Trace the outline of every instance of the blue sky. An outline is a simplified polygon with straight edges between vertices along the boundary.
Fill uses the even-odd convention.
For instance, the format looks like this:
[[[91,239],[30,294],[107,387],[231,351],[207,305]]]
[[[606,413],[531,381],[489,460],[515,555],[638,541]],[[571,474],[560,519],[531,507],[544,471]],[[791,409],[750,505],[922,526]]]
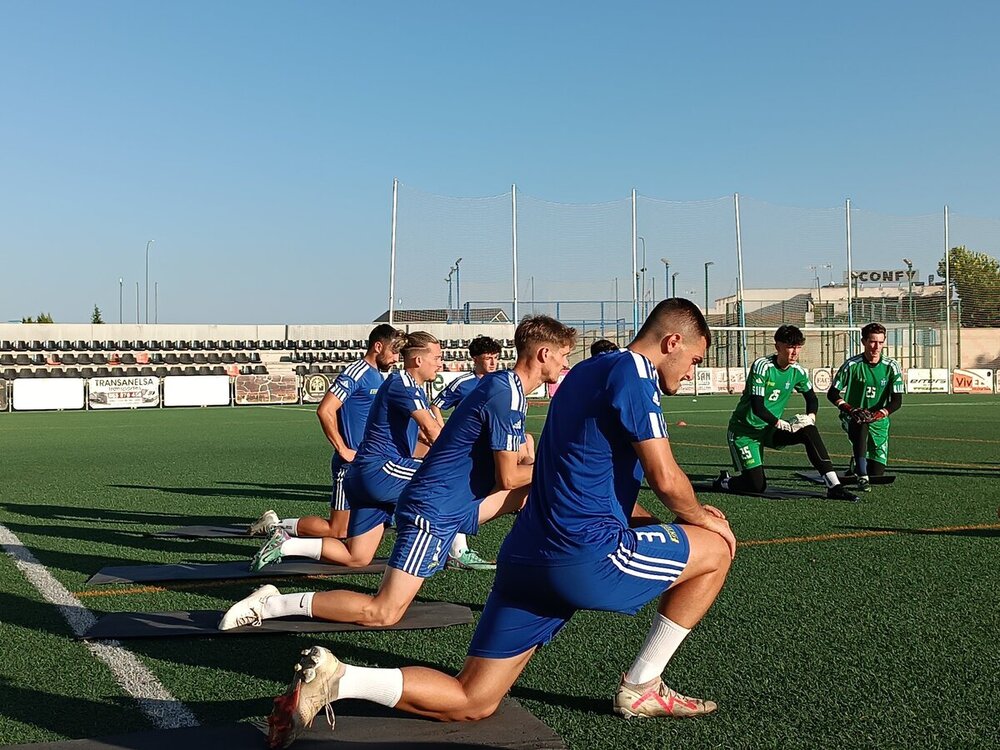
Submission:
[[[118,318],[118,278],[126,279],[125,320],[134,319],[134,283],[143,281],[145,241],[154,237],[149,278],[159,283],[160,322],[321,323],[369,321],[386,307],[391,183],[395,176],[413,191],[452,196],[496,196],[515,183],[526,199],[556,203],[602,203],[626,200],[632,187],[649,197],[673,201],[715,199],[735,192],[766,204],[822,209],[840,207],[847,196],[858,209],[886,215],[937,217],[946,202],[956,214],[1000,218],[996,182],[1000,169],[996,4],[908,2],[776,3],[381,3],[7,2],[0,31],[0,241],[5,272],[0,287],[0,320],[50,311],[58,322],[86,322],[96,302],[110,322]],[[404,303],[444,305],[452,222],[465,223],[466,255],[509,242],[509,199],[497,198],[490,219],[462,217],[464,203],[425,201],[424,226],[409,224],[407,285]],[[536,283],[551,296],[574,294],[553,284],[574,261],[574,247],[535,231],[553,263],[534,258]],[[509,274],[509,258],[492,255],[463,269],[462,284],[472,290]],[[804,255],[778,281],[807,284],[807,263],[841,260],[806,239]],[[614,203],[593,213],[596,238],[621,217]],[[602,248],[593,240],[578,265],[600,267]],[[683,273],[696,279],[701,250]],[[654,258],[668,251],[647,237]],[[934,236],[923,265],[931,273]],[[588,244],[585,219],[576,241]],[[718,248],[722,267],[732,248]],[[604,294],[582,285],[578,294]]]

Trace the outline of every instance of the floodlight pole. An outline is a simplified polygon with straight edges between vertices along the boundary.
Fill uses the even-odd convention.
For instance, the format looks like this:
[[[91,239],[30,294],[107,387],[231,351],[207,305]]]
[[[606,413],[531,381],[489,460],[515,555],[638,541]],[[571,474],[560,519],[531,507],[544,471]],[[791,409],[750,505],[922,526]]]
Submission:
[[[745,297],[740,217],[739,194],[734,192],[735,227],[738,268],[737,290],[738,294],[738,310],[739,324],[741,328],[741,355],[743,370],[747,369],[746,355],[747,345],[745,309]]]
[[[146,242],[145,257],[145,324],[149,323],[148,285],[149,279],[149,246],[155,242],[155,240],[151,239]]]
[[[140,282],[136,281],[136,324],[138,325],[140,322],[140,296],[139,283]]]
[[[455,262],[454,271],[455,269],[455,279],[456,301],[456,307],[460,312],[462,307],[460,292],[460,264],[463,258],[459,257]]]
[[[154,324],[158,323],[158,282],[154,282]]]
[[[948,393],[953,393],[952,370],[951,329],[951,304],[950,253],[950,245],[949,234],[950,230],[949,207],[945,204],[944,211],[945,279],[945,300],[946,320],[945,343],[946,349],[945,362],[948,373],[946,381],[947,383]],[[961,368],[961,361],[957,364]],[[958,321],[959,327],[962,322]]]
[[[677,271],[672,274],[671,278],[672,282],[672,292],[671,296],[677,298],[677,288],[676,290],[677,283],[676,279],[679,274],[679,271]]]
[[[705,303],[705,314],[706,320],[709,312],[709,303],[710,299],[709,294],[709,267],[715,264],[711,261],[710,261],[704,264]]]
[[[660,260],[664,265],[665,269],[664,282],[664,295],[666,298],[669,294],[670,289],[669,285],[670,271],[670,262],[667,258],[661,257]]]
[[[392,189],[391,228],[390,253],[390,271],[389,288],[388,311],[388,322],[391,326],[394,322],[395,288],[396,239],[397,217],[398,179],[394,177]]]
[[[513,320],[516,325],[519,317],[518,282],[518,262],[517,239],[517,205],[516,184],[512,184],[511,195],[512,227],[512,253],[513,277],[512,286],[513,298],[512,302]]]
[[[123,279],[121,276],[119,279],[119,323],[122,324],[123,322]]]
[[[907,265],[907,273],[909,305],[910,329],[910,367],[915,367],[915,314],[913,302],[912,285],[912,272],[913,264],[910,259],[902,258],[903,262]]]
[[[647,269],[645,239],[641,236],[637,236],[637,240],[642,243],[642,265],[639,270],[641,275],[641,288],[640,299],[642,300],[643,310],[642,317],[645,318],[648,314],[648,308],[646,304],[646,280],[645,278]]]
[[[631,195],[631,230],[632,278],[631,286],[632,290],[633,312],[633,336],[639,331],[638,284],[637,246],[638,242],[637,227],[637,218],[636,191],[633,187]]]

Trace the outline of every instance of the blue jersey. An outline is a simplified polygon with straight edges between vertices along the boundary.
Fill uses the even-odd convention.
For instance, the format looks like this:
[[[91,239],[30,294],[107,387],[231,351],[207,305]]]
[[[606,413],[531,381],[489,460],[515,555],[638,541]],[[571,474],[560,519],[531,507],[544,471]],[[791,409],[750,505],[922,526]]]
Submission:
[[[496,486],[494,451],[517,452],[524,441],[527,404],[520,378],[512,371],[490,373],[477,382],[477,387],[460,404],[447,422],[411,481],[400,497],[396,515],[411,520],[419,516],[430,523],[432,531],[449,528],[469,516],[470,508],[489,494]]]
[[[371,406],[378,391],[385,379],[382,373],[362,358],[344,369],[331,385],[329,391],[341,401],[342,405],[337,413],[338,421],[338,431],[348,448],[356,450],[360,444],[363,437]]]
[[[661,409],[657,375],[650,361],[641,355],[624,349],[588,359],[572,368],[553,397],[538,447],[529,497],[501,548],[499,560],[544,565],[576,564],[604,557],[616,549],[635,505],[642,478],[642,469],[632,443],[668,437]]]
[[[410,375],[404,371],[391,374],[379,389],[372,404],[363,439],[359,447],[354,463],[359,471],[372,466],[380,466],[388,461],[412,457],[419,427],[410,417],[415,410],[430,409],[423,386],[418,385]]]
[[[443,410],[454,408],[478,387],[481,381],[472,371],[461,375],[450,382],[433,400],[431,404]]]

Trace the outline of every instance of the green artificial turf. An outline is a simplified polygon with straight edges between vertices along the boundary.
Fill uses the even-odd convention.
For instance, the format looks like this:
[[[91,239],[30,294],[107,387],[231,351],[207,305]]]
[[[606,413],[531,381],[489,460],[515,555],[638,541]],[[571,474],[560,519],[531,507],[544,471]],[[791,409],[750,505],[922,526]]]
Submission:
[[[878,487],[858,505],[810,499],[772,501],[704,493],[703,499],[725,510],[740,541],[802,540],[788,543],[750,544],[740,549],[721,597],[669,666],[666,679],[677,690],[718,700],[719,714],[695,721],[623,722],[609,713],[612,693],[644,637],[653,606],[634,617],[583,612],[531,662],[512,693],[575,748],[642,747],[726,748],[755,747],[996,747],[1000,690],[1000,519],[1000,396],[911,396],[893,421],[890,466],[898,478],[892,487]],[[253,582],[163,586],[144,593],[133,586],[86,587],[85,580],[104,565],[246,559],[257,549],[254,540],[153,539],[142,532],[186,524],[247,522],[268,507],[285,517],[327,512],[330,452],[311,407],[237,408],[0,414],[0,521],[96,615],[109,611],[223,608],[256,586]],[[0,557],[0,745],[121,732],[149,725],[84,644],[70,640],[68,626],[4,555]],[[167,688],[207,725],[262,715],[288,680],[297,651],[318,639],[348,661],[385,667],[417,663],[454,671],[461,665],[473,625],[433,631],[126,641]],[[729,462],[724,431],[735,397],[677,397],[664,400],[674,453],[693,479],[710,479]],[[447,571],[426,582],[420,597],[468,604],[478,617],[493,576],[488,573]],[[808,467],[803,450],[766,453],[770,483],[815,489],[792,474]],[[377,576],[275,581],[283,592],[344,587],[373,591]],[[820,426],[837,464],[847,465],[848,444],[830,408],[820,411]],[[494,555],[511,521],[502,519],[485,527],[473,546]],[[533,405],[528,428],[538,436],[546,408]],[[657,500],[646,490],[640,500],[653,510]]]

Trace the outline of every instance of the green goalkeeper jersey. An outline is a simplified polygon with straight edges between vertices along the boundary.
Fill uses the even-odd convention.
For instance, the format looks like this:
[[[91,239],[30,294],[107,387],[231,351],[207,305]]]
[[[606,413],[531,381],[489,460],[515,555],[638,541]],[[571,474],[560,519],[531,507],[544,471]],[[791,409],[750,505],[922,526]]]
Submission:
[[[901,369],[896,361],[882,356],[877,364],[869,364],[863,355],[857,355],[847,360],[838,370],[831,385],[840,392],[841,396],[850,406],[874,411],[886,406],[894,393],[904,393],[904,386]]]
[[[793,391],[805,393],[813,389],[807,371],[798,364],[790,364],[784,371],[776,365],[777,354],[756,359],[750,369],[742,396],[730,419],[729,429],[738,434],[752,434],[761,432],[769,425],[753,413],[751,405],[751,396],[761,396],[764,400],[765,409],[777,418],[781,418],[784,409]]]

